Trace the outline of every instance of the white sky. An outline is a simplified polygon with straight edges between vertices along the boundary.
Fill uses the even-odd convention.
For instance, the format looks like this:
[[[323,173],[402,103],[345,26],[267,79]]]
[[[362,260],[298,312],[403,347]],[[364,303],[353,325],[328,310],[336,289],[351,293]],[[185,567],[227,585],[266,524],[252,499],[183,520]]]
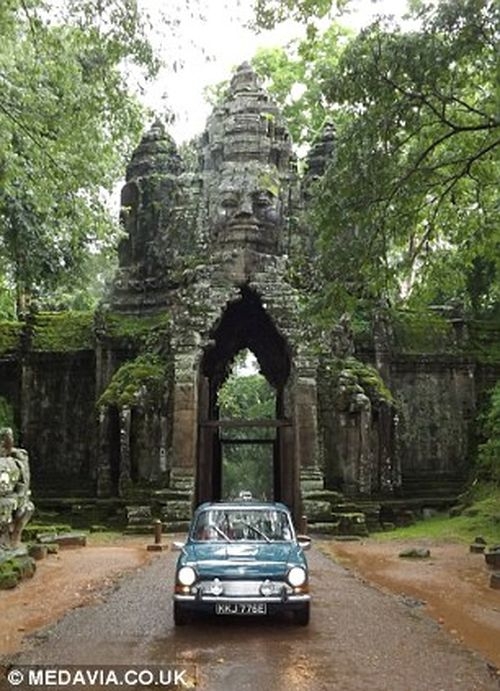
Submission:
[[[153,39],[166,64],[155,83],[147,86],[142,96],[144,102],[163,117],[170,110],[174,117],[169,130],[178,144],[203,131],[211,107],[205,102],[203,94],[206,87],[229,78],[234,68],[242,62],[251,59],[258,48],[284,45],[291,40],[302,35],[304,28],[292,23],[283,24],[273,31],[256,35],[243,25],[250,19],[250,4],[245,0],[169,0],[165,3],[161,0],[140,0],[143,7],[150,12],[156,31]],[[393,14],[400,17],[406,9],[406,0],[352,0],[352,10],[350,16],[344,16],[341,21],[352,28],[357,29],[367,24],[377,14]],[[169,24],[160,15],[162,11],[180,19],[179,24]]]

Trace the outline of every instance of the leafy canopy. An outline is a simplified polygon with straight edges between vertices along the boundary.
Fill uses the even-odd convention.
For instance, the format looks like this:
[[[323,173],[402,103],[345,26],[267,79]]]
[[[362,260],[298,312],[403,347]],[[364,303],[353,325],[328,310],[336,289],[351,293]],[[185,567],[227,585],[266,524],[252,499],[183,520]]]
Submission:
[[[332,120],[336,129],[335,149],[328,170],[311,197],[315,201],[308,225],[316,230],[316,271],[309,270],[309,289],[317,289],[314,301],[317,311],[327,318],[383,298],[397,305],[418,306],[454,299],[478,315],[489,314],[498,303],[500,256],[498,224],[499,149],[498,69],[499,7],[490,0],[445,0],[436,4],[413,1],[409,29],[401,29],[393,19],[379,19],[349,42],[334,24],[323,36],[312,30],[301,46],[257,55],[254,61],[258,71],[270,81],[270,89],[287,113],[296,142],[308,141],[324,119]],[[303,85],[301,97],[290,102],[290,87],[297,82]]]
[[[378,21],[358,36],[343,53],[337,69],[323,85],[330,105],[338,105],[346,116],[340,126],[335,159],[323,182],[322,207],[316,209],[325,266],[330,280],[346,283],[353,294],[371,297],[383,295],[396,302],[405,299],[411,303],[456,298],[477,312],[492,307],[498,295],[499,246],[498,225],[498,202],[500,125],[495,99],[495,76],[497,64],[498,10],[487,0],[455,0],[435,6],[419,4],[415,13],[421,24],[419,30],[403,31],[389,22]]]
[[[72,286],[85,274],[96,253],[113,245],[118,229],[105,206],[105,194],[123,172],[126,160],[142,126],[143,110],[127,86],[124,65],[137,64],[151,77],[157,68],[135,0],[66,0],[57,10],[41,0],[10,0],[0,8],[0,81],[3,89],[0,107],[0,257],[3,265],[0,286],[16,287],[19,309],[34,291],[43,295],[57,287]]]

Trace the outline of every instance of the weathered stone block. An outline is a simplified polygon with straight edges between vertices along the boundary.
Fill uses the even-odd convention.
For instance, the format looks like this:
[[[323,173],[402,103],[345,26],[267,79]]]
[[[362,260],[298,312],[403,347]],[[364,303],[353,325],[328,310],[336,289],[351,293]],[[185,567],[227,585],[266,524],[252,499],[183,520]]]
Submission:
[[[338,523],[332,522],[318,522],[310,525],[309,530],[311,534],[337,535],[339,534],[338,527]]]
[[[490,579],[490,587],[495,589],[499,589],[500,591],[500,570],[499,572],[495,572],[491,574]]]
[[[485,546],[484,544],[476,542],[471,544],[469,549],[470,553],[483,554],[485,550]]]
[[[304,499],[314,501],[322,501],[329,502],[331,506],[335,506],[344,501],[343,495],[339,492],[331,490],[323,490],[316,490],[308,491],[303,494]]]
[[[36,564],[34,559],[27,555],[22,557],[17,557],[13,559],[13,569],[18,575],[21,580],[32,578],[35,573],[36,569]]]
[[[333,515],[336,520],[338,520],[338,524],[339,534],[350,535],[359,535],[366,536],[368,535],[368,531],[364,514],[360,512],[340,513],[335,512]]]
[[[383,531],[390,531],[395,530],[395,525],[393,522],[385,521],[381,523]]]
[[[5,571],[0,573],[0,590],[12,589],[16,587],[19,581],[19,575],[13,571]]]
[[[425,548],[411,548],[400,552],[398,556],[402,558],[421,559],[429,558],[431,553],[429,549]]]
[[[69,546],[85,546],[87,538],[86,534],[81,532],[69,532],[56,535],[52,535],[42,536],[38,538],[39,542],[47,549],[47,544],[57,544],[62,547]]]
[[[496,569],[500,569],[500,550],[498,551],[490,551],[485,554],[485,560],[487,565],[492,568]]]
[[[189,529],[190,525],[190,521],[167,521],[163,524],[164,532],[167,533],[187,533]]]
[[[46,557],[48,552],[46,546],[41,544],[34,544],[29,547],[28,553],[30,557],[38,561]]]
[[[148,505],[144,505],[140,506],[134,505],[136,506],[126,506],[126,514],[128,523],[131,524],[142,523],[146,521],[151,521],[152,519],[151,507]]]
[[[191,501],[168,501],[162,509],[162,518],[166,521],[190,521],[192,510]]]
[[[332,512],[330,503],[326,501],[317,501],[306,499],[303,503],[304,512],[307,518],[308,522],[327,521],[331,519]]]

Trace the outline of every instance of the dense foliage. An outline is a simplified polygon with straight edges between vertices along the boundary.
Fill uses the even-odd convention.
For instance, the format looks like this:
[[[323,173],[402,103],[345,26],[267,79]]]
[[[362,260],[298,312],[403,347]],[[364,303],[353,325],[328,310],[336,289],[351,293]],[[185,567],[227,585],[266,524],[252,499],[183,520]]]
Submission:
[[[500,382],[498,382],[492,391],[489,403],[483,418],[483,424],[482,429],[485,441],[479,447],[479,451],[477,461],[477,473],[480,479],[493,482],[500,486]]]
[[[255,438],[269,439],[271,443],[261,444],[239,444],[223,443],[222,489],[224,497],[237,497],[240,491],[251,491],[255,497],[271,499],[273,482],[273,447],[272,440],[275,432],[264,428],[247,428],[243,429],[224,430],[223,437],[234,441]],[[250,419],[275,417],[275,392],[262,375],[254,374],[239,377],[237,369],[228,378],[220,390],[218,398],[221,419]]]
[[[271,82],[274,94],[286,106],[282,85],[300,79],[303,89],[294,122],[294,108],[287,108],[296,131],[315,131],[320,117],[330,118],[337,128],[335,154],[317,192],[312,224],[317,229],[319,262],[322,270],[316,306],[319,313],[334,306],[338,313],[364,300],[371,302],[383,299],[395,305],[418,306],[454,300],[476,315],[491,314],[498,303],[500,258],[498,212],[500,129],[497,98],[499,6],[488,0],[444,0],[437,4],[413,2],[412,29],[402,29],[392,20],[378,20],[345,45],[332,28],[322,38],[314,33],[299,47],[272,59],[257,55],[255,64]]]
[[[125,63],[138,65],[151,75],[156,67],[135,0],[66,0],[55,8],[42,0],[7,0],[0,7],[0,79],[3,100],[0,105],[0,253],[2,268],[0,275],[0,307],[5,315],[12,316],[14,303],[8,292],[15,288],[18,310],[24,310],[32,294],[43,296],[67,286],[74,292],[80,278],[90,276],[89,263],[93,263],[93,274],[98,269],[96,255],[114,244],[117,228],[105,206],[105,194],[123,173],[125,162],[142,126],[142,109],[127,87],[124,70]]]

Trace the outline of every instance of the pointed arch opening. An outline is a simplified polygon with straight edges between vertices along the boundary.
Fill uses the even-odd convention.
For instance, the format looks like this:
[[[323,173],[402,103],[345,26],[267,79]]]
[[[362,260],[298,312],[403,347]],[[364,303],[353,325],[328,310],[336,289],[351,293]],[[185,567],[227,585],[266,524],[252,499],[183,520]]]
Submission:
[[[196,483],[196,502],[217,500],[235,494],[237,484],[224,475],[224,455],[226,462],[226,469],[230,474],[228,453],[230,448],[249,446],[246,469],[248,478],[253,470],[249,457],[253,443],[255,456],[267,453],[255,449],[261,446],[269,455],[269,487],[264,493],[261,485],[256,485],[257,494],[292,504],[295,493],[296,474],[294,470],[293,425],[287,393],[291,367],[290,352],[285,339],[276,327],[257,294],[249,289],[241,288],[240,299],[228,304],[223,314],[210,333],[210,345],[205,349],[200,366],[199,425]],[[224,404],[224,396],[238,366],[241,353],[251,352],[255,357],[261,379],[255,381],[255,387],[267,388],[270,401],[267,413],[257,418],[248,407],[240,406],[239,416],[227,417],[228,411]],[[246,463],[240,459],[238,473],[242,478]],[[249,487],[241,487],[242,490],[253,490]]]
[[[249,492],[253,497],[264,500],[272,500],[274,496],[274,448],[276,437],[276,429],[271,427],[234,426],[220,430],[221,457],[221,499],[232,499]],[[248,349],[243,349],[235,358],[229,375],[219,388],[217,398],[217,406],[220,418],[229,422],[241,420],[252,421],[274,420],[276,413],[276,391],[260,372],[257,359]]]

